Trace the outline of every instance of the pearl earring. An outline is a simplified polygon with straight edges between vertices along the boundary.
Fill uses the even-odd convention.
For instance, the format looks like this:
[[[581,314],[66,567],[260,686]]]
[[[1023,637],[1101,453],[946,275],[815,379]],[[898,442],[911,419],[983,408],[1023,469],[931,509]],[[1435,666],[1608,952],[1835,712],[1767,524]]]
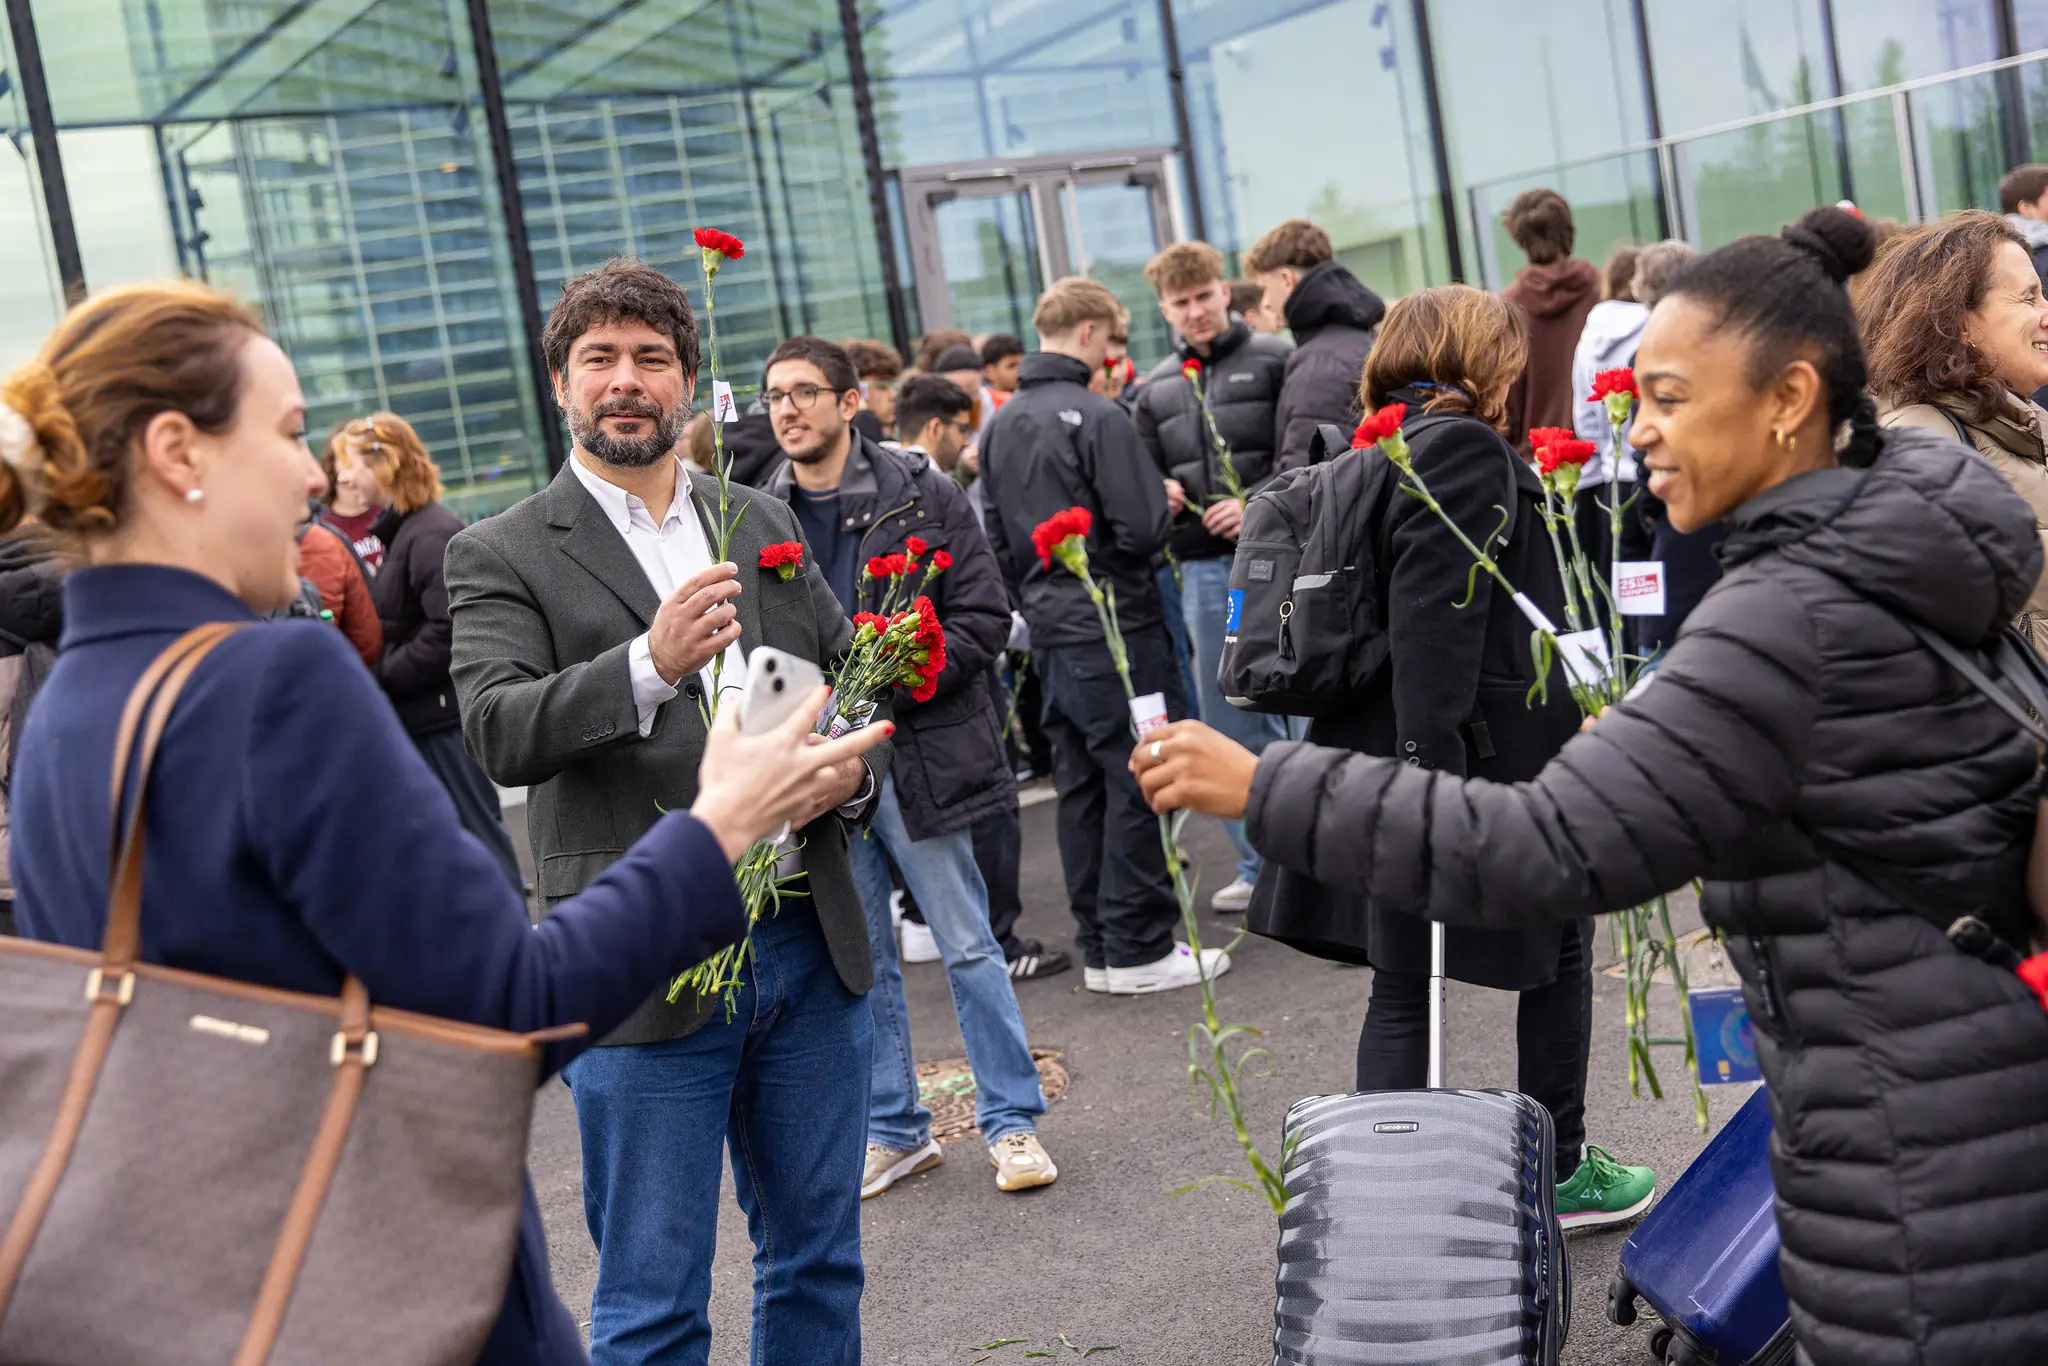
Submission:
[[[197,503],[203,500],[205,495],[203,489],[195,487],[186,491],[185,500],[189,503]]]

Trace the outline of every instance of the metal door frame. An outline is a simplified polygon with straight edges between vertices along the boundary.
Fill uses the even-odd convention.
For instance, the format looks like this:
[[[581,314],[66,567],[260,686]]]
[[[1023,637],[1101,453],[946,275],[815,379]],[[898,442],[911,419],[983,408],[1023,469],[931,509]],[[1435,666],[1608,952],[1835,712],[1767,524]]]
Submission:
[[[1161,146],[1057,157],[998,159],[908,167],[896,172],[902,193],[907,243],[924,331],[953,326],[954,315],[943,260],[935,208],[956,199],[1025,196],[1031,212],[1042,280],[1048,282],[1080,272],[1086,256],[1072,190],[1094,185],[1129,185],[1149,190],[1155,233],[1162,244],[1183,240],[1175,149]]]

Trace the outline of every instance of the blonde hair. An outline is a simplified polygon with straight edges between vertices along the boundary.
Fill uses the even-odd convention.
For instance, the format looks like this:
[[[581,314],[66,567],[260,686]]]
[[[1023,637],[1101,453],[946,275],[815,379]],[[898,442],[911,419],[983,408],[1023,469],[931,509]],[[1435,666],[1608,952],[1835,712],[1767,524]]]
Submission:
[[[437,466],[428,455],[414,428],[404,419],[388,411],[377,411],[344,426],[340,443],[341,452],[367,468],[396,511],[406,515],[442,497],[444,491]]]
[[[1145,277],[1163,299],[1166,294],[1199,287],[1211,281],[1222,281],[1224,277],[1224,258],[1219,250],[1206,242],[1188,241],[1172,244],[1156,255],[1144,268]]]
[[[0,386],[0,400],[26,422],[33,441],[18,465],[0,464],[0,531],[10,530],[29,516],[65,537],[89,539],[115,532],[128,514],[138,442],[151,421],[165,412],[180,412],[205,434],[222,435],[235,424],[243,387],[242,347],[253,337],[267,335],[258,317],[242,303],[206,285],[182,282],[117,287],[73,307],[32,360],[13,371]]]
[[[1111,333],[1128,328],[1129,314],[1114,294],[1099,282],[1085,277],[1071,276],[1056,281],[1039,299],[1033,317],[1034,328],[1043,336],[1061,336],[1072,332],[1084,322],[1093,321],[1103,323]]]

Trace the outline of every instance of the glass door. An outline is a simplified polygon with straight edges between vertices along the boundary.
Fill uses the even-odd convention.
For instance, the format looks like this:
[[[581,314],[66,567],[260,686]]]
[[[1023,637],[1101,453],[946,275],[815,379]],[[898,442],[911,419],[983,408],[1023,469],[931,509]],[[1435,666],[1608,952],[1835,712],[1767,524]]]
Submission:
[[[900,171],[912,263],[923,330],[954,326],[973,333],[1010,332],[1034,345],[1031,318],[1039,294],[1053,280],[1076,273],[1100,280],[1132,311],[1131,352],[1142,367],[1163,357],[1169,340],[1142,267],[1161,247],[1179,237],[1169,150],[1145,149],[1082,159],[1063,158],[911,168]]]

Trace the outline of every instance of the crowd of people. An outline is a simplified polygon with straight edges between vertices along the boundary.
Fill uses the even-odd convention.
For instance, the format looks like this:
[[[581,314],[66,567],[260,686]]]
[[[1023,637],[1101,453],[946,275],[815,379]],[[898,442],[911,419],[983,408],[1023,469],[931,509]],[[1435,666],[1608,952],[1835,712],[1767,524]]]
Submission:
[[[1356,1056],[1360,1090],[1425,1084],[1430,920],[1449,921],[1448,975],[1519,994],[1519,1085],[1553,1116],[1558,1209],[1567,1229],[1628,1221],[1652,1203],[1657,1176],[1586,1140],[1595,915],[1706,877],[1704,909],[1742,972],[1774,1105],[1783,1268],[1802,1356],[1814,1366],[1999,1366],[2048,1359],[2048,1017],[2020,977],[1952,949],[1943,915],[1977,914],[2014,950],[2041,936],[2025,892],[2041,756],[2002,711],[1920,645],[1913,622],[1973,649],[2015,622],[2048,648],[2048,302],[2048,166],[2009,175],[2004,206],[1885,234],[1844,206],[1703,255],[1674,240],[1578,259],[1571,205],[1548,189],[1517,198],[1504,225],[1529,262],[1502,293],[1437,286],[1388,304],[1349,271],[1321,227],[1290,219],[1252,244],[1236,282],[1211,244],[1174,243],[1145,269],[1174,346],[1141,371],[1124,302],[1095,280],[1059,279],[1035,303],[1034,339],[933,331],[909,361],[884,342],[791,336],[768,357],[752,408],[717,432],[695,408],[702,347],[688,289],[649,265],[622,259],[566,282],[541,339],[573,453],[552,483],[505,513],[463,526],[415,429],[390,411],[341,423],[314,457],[293,365],[251,310],[200,284],[122,287],[82,303],[0,393],[0,705],[12,933],[95,947],[108,898],[108,776],[126,696],[167,644],[204,622],[238,625],[164,729],[154,782],[225,799],[150,805],[142,952],[151,962],[322,995],[358,978],[377,1003],[512,1030],[589,1025],[545,1054],[573,1093],[597,1271],[588,1352],[597,1363],[704,1362],[722,1146],[755,1244],[753,1360],[858,1362],[862,1202],[945,1159],[919,1095],[901,964],[942,961],[976,1085],[976,1126],[997,1188],[1021,1192],[1058,1179],[1017,990],[1072,966],[1066,951],[1021,936],[1019,779],[1049,772],[1082,988],[1110,999],[1180,990],[1231,970],[1227,952],[1189,947],[1155,812],[1187,808],[1222,820],[1237,859],[1208,906],[1302,952],[1374,968]],[[1306,722],[1236,706],[1218,685],[1246,494],[1333,452],[1318,433],[1395,407],[1440,512],[1393,490],[1361,513],[1381,580],[1386,659],[1359,705]],[[1525,609],[1565,616],[1531,432],[1607,433],[1590,377],[1631,365],[1640,390],[1624,456],[1587,465],[1578,528],[1594,562],[1663,561],[1669,600],[1635,630],[1655,683],[1585,726],[1565,688],[1538,692]],[[945,553],[924,590],[945,632],[944,668],[923,696],[896,688],[866,726],[829,741],[809,734],[823,692],[786,725],[750,735],[727,703],[762,645],[831,668],[890,582],[873,564]],[[584,1361],[579,1329],[555,1295],[530,1189],[506,1301],[480,1358],[498,1364]],[[1067,507],[1087,509],[1091,573],[1115,592],[1120,655],[1081,580],[1040,553],[1034,530]],[[777,867],[805,888],[751,928],[729,869],[754,842],[792,829]],[[671,979],[746,935],[749,964],[731,995],[673,995]],[[535,881],[523,883],[496,789],[525,786]],[[1135,747],[1119,667],[1171,720]],[[1482,536],[1520,599],[1492,586],[1447,520]],[[1619,540],[1600,498],[1630,498]]]

